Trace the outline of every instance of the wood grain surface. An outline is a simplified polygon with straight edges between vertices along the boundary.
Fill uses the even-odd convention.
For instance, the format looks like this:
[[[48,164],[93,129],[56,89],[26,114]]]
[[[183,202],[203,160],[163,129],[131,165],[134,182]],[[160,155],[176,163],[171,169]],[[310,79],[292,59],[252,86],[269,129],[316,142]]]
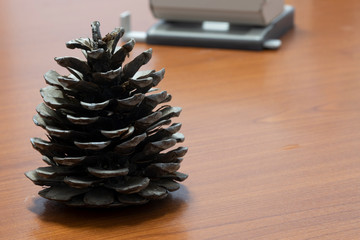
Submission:
[[[66,74],[52,59],[57,56],[77,55],[81,53],[64,48],[66,41],[82,36],[89,36],[91,20],[101,20],[103,34],[119,25],[119,14],[127,9],[133,12],[133,29],[144,30],[156,21],[151,17],[146,1],[100,1],[40,0],[34,1],[0,0],[0,212],[0,239],[262,239],[360,239],[360,13],[360,1],[290,0],[286,2],[296,7],[296,28],[283,38],[283,46],[277,51],[250,51],[158,46],[137,43],[133,56],[151,47],[155,52],[147,68],[166,68],[166,77],[159,86],[173,95],[172,105],[184,108],[180,118],[189,151],[182,164],[181,171],[190,175],[179,190],[166,199],[143,206],[111,210],[78,209],[70,208],[40,198],[36,193],[41,189],[24,177],[24,172],[43,165],[40,155],[32,149],[29,138],[43,136],[44,132],[31,122],[36,107],[41,101],[39,89],[45,85],[42,75],[51,68]]]

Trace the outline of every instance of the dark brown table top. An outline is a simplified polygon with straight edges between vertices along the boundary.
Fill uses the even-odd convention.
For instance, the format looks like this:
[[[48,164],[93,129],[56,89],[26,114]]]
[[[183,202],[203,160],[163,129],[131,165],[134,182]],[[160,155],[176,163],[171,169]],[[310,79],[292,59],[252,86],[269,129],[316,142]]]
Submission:
[[[166,76],[159,86],[173,95],[172,105],[184,108],[179,120],[183,123],[182,132],[186,138],[184,145],[190,147],[180,170],[190,175],[179,190],[166,199],[143,206],[112,210],[93,210],[68,208],[41,198],[36,194],[40,189],[23,176],[24,172],[43,165],[40,155],[32,149],[29,138],[44,136],[44,132],[32,123],[35,107],[42,101],[38,90],[46,85],[41,76],[50,69],[64,71],[53,61],[53,57],[80,54],[65,48],[64,42],[82,36],[89,36],[91,20],[101,20],[103,33],[110,31],[119,24],[119,14],[127,9],[133,11],[134,29],[144,30],[154,22],[144,1],[68,1],[39,1],[1,0],[0,5],[0,160],[0,239],[253,239],[360,239],[360,233],[360,54],[360,2],[355,0],[341,1],[314,1],[292,0],[286,2],[296,7],[296,28],[283,37],[283,46],[277,51],[264,51],[260,52],[182,47],[154,46],[138,43],[132,56],[152,47],[154,51],[153,58],[146,67],[157,69],[166,68]]]

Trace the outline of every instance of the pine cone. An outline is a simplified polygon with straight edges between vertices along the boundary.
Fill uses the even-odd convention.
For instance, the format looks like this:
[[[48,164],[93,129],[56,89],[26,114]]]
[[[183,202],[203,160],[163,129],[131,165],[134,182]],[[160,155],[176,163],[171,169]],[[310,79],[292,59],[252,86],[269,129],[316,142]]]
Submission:
[[[171,124],[171,118],[179,116],[182,108],[166,105],[172,98],[168,93],[155,88],[164,77],[165,70],[137,71],[152,58],[152,49],[145,51],[128,63],[123,65],[126,58],[133,49],[135,41],[131,40],[118,49],[116,45],[125,32],[122,28],[117,28],[102,39],[99,28],[99,22],[92,22],[92,38],[80,38],[67,42],[66,46],[71,49],[80,48],[88,61],[72,57],[58,57],[54,60],[71,73],[67,76],[63,76],[52,70],[43,75],[48,86],[40,90],[44,103],[39,104],[36,109],[37,113],[33,119],[36,125],[46,130],[49,141],[32,137],[31,142],[34,148],[41,153],[43,161],[49,165],[24,173],[36,185],[46,186],[38,195],[51,200],[60,201],[71,206],[100,207],[114,207],[147,203],[149,200],[166,198],[169,191],[175,191],[181,186],[177,183],[186,179],[187,175],[177,171],[184,155],[188,152],[186,147],[173,148],[177,142],[184,142],[184,136],[178,132],[181,126],[180,122]]]

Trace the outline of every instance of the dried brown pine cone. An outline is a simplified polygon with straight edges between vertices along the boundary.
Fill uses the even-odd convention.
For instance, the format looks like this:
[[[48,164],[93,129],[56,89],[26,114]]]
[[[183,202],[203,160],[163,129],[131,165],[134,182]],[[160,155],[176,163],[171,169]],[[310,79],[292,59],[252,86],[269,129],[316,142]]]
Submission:
[[[71,49],[77,48],[81,49],[87,61],[72,57],[59,57],[54,60],[71,73],[67,76],[63,76],[52,70],[43,75],[48,86],[40,90],[44,102],[36,108],[37,113],[33,119],[35,124],[45,129],[48,135],[48,141],[37,138],[30,139],[33,147],[42,154],[44,162],[49,165],[24,173],[27,177],[37,185],[46,186],[38,195],[51,200],[60,201],[72,206],[99,207],[113,207],[142,204],[154,199],[161,199],[166,197],[169,191],[175,191],[181,186],[177,183],[186,179],[187,175],[177,171],[184,155],[188,152],[186,147],[175,148],[176,143],[184,141],[184,136],[180,132],[181,123],[171,123],[171,118],[179,116],[182,108],[166,105],[171,99],[171,95],[155,88],[164,77],[164,70],[139,71],[140,67],[151,59],[152,49],[145,51],[128,63],[124,64],[126,58],[133,49],[135,42],[131,40],[118,49],[116,45],[125,32],[122,28],[117,28],[102,39],[99,28],[99,22],[92,22],[92,38],[80,38],[67,42],[66,46]]]

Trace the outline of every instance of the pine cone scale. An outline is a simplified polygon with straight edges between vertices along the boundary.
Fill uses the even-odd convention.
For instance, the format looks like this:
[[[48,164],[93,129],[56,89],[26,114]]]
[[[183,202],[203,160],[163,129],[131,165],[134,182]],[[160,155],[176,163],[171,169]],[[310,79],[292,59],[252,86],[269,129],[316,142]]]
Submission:
[[[66,68],[70,68],[79,72],[85,75],[89,74],[91,71],[91,70],[87,63],[77,58],[73,57],[56,57],[55,60],[59,65]]]
[[[39,192],[39,195],[50,200],[64,201],[68,201],[72,199],[74,197],[87,192],[90,189],[81,189],[73,188],[66,186],[56,186],[54,187],[48,188],[43,190]]]
[[[104,181],[103,179],[86,177],[77,177],[73,176],[75,177],[65,177],[64,179],[64,183],[65,183],[71,187],[76,188],[87,188],[95,185]]]
[[[150,179],[146,177],[129,177],[131,178],[127,178],[125,182],[114,183],[110,183],[106,185],[105,186],[111,189],[114,189],[116,192],[124,194],[130,194],[139,192],[144,189],[149,185],[150,181]]]
[[[123,168],[112,170],[99,169],[99,168],[88,167],[87,169],[90,174],[96,177],[101,178],[110,178],[114,177],[125,176],[129,173],[129,169],[127,168]]]

